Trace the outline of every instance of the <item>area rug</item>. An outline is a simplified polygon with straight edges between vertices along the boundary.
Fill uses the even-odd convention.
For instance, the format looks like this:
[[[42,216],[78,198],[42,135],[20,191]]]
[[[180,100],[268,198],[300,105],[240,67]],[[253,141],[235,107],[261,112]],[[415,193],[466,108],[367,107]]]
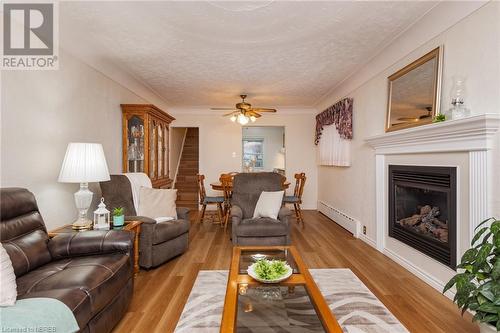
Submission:
[[[310,272],[345,333],[376,333],[389,332],[393,333],[408,332],[405,328],[370,291],[350,269],[311,269]],[[228,271],[200,271],[178,323],[175,332],[204,333],[219,332],[228,274]],[[298,316],[297,308],[304,297],[298,294],[296,300],[291,300],[284,312],[284,316],[289,317],[287,321],[288,326],[278,325],[274,327],[258,327],[251,329],[238,329],[238,332],[270,333],[275,332],[295,332],[299,333],[317,332],[316,327],[307,327],[307,313],[302,313]]]

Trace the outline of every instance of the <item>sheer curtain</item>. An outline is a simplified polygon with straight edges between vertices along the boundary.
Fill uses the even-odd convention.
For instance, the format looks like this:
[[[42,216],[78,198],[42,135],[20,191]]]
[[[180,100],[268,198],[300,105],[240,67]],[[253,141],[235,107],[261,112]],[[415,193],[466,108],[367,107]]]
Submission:
[[[324,126],[319,143],[319,164],[329,166],[351,166],[351,156],[350,152],[351,148],[351,140],[341,138],[341,137],[333,123],[332,125]]]

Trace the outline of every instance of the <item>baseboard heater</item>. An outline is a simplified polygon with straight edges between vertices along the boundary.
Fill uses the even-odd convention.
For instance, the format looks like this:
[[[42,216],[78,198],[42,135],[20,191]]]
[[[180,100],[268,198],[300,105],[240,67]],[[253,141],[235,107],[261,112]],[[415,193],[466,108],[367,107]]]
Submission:
[[[350,216],[335,208],[321,201],[318,201],[318,211],[320,212],[348,231],[353,234],[354,237],[358,238],[360,233],[360,222]]]

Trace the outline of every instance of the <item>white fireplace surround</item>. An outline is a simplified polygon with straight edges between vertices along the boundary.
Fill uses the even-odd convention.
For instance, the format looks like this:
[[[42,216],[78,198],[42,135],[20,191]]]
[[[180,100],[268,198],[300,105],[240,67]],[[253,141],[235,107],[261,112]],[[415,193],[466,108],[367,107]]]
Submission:
[[[386,253],[387,213],[388,196],[386,184],[388,180],[386,165],[386,158],[390,155],[400,155],[429,153],[462,152],[468,154],[469,204],[469,230],[472,238],[474,228],[479,222],[490,216],[490,210],[488,206],[491,191],[490,184],[492,166],[490,154],[494,144],[494,135],[498,131],[500,123],[500,114],[482,114],[458,120],[453,120],[396,131],[367,138],[365,141],[375,149],[376,159],[376,248],[380,251]],[[408,266],[405,258],[399,258],[399,262],[437,288],[441,287],[439,281],[428,281],[425,275],[420,273],[418,268]]]

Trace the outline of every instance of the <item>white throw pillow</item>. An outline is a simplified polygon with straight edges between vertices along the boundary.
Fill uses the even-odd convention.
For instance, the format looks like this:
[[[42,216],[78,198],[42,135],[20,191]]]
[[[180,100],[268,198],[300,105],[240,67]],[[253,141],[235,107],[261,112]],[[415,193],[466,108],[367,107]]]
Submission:
[[[9,256],[1,243],[0,244],[0,306],[12,306],[15,304],[17,296],[17,289],[16,278],[10,257]]]
[[[139,194],[139,202],[138,215],[153,218],[153,219],[162,218],[161,220],[166,220],[166,218],[177,219],[176,205],[177,193],[177,189],[156,189],[141,187]]]
[[[277,219],[280,209],[282,205],[283,195],[284,197],[284,191],[268,192],[263,191],[260,196],[256,205],[254,212],[253,218],[267,217]]]

